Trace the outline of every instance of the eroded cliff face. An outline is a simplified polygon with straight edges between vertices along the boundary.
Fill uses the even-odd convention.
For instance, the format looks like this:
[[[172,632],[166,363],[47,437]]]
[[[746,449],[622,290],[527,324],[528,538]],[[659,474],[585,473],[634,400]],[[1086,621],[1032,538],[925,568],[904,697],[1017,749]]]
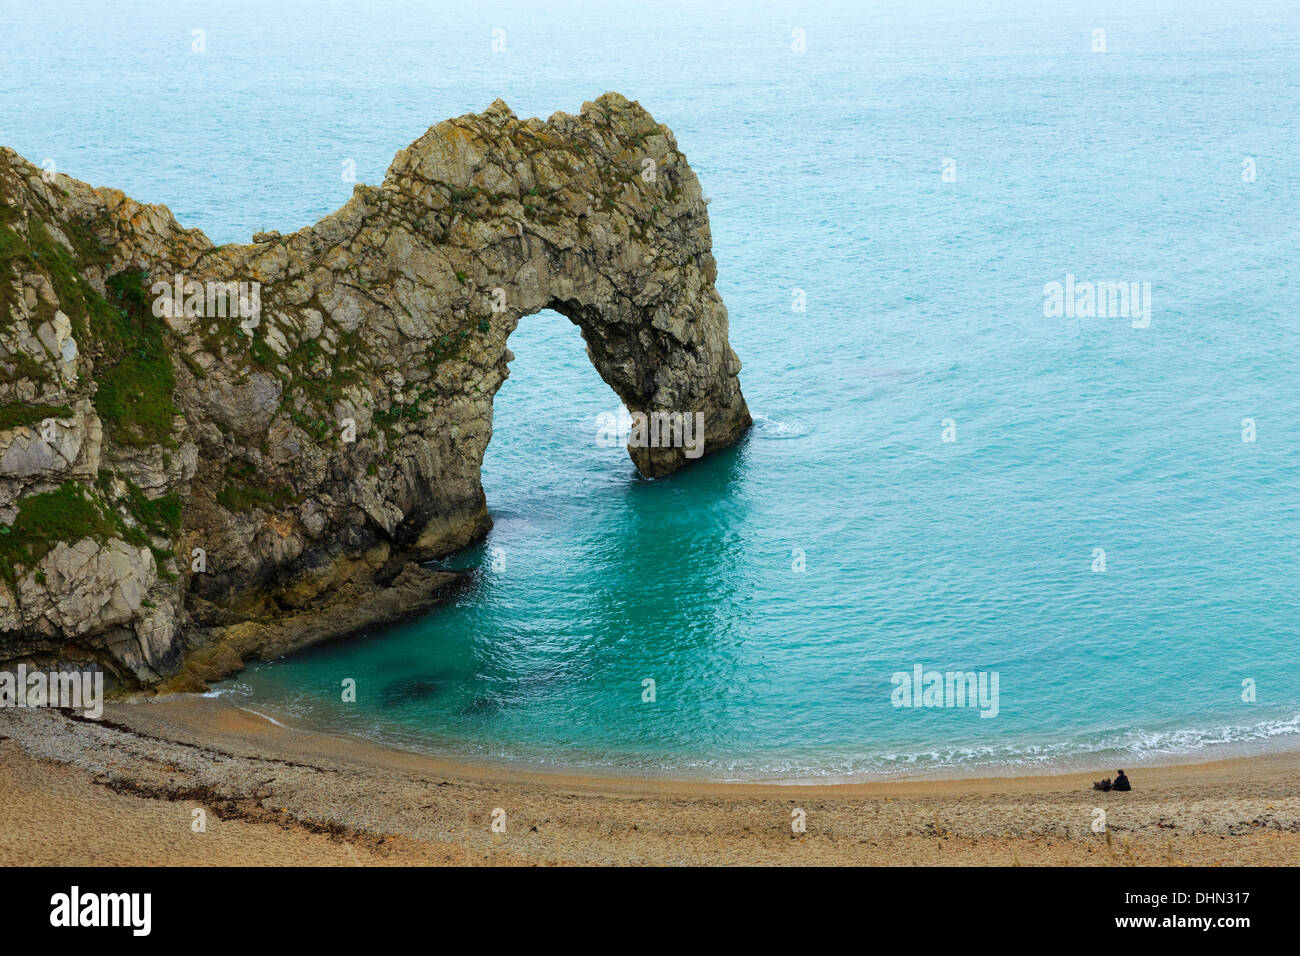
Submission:
[[[607,94],[574,115],[519,121],[500,100],[483,113],[442,122],[396,156],[381,187],[359,186],[341,210],[292,235],[258,234],[252,244],[215,247],[199,230],[182,228],[167,210],[61,176],[49,177],[7,149],[0,152],[0,660],[81,661],[102,667],[124,687],[194,688],[236,670],[250,655],[270,656],[430,606],[457,580],[419,565],[469,544],[490,528],[479,468],[492,431],[492,397],[508,374],[507,338],[521,317],[551,307],[580,325],[594,366],[632,413],[703,416],[705,453],[733,443],[751,422],[737,379],[700,187],[669,131],[618,94]],[[694,457],[678,440],[653,448],[634,433],[628,452],[644,475],[666,475]]]

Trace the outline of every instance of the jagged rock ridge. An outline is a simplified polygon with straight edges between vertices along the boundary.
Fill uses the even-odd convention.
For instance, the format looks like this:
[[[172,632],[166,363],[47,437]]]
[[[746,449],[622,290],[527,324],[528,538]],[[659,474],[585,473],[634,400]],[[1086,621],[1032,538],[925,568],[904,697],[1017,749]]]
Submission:
[[[570,114],[521,121],[499,100],[483,113],[442,122],[396,156],[380,187],[360,185],[339,211],[292,235],[259,234],[251,244],[215,247],[199,230],[182,228],[165,207],[138,204],[118,191],[45,174],[9,150],[0,151],[0,659],[87,661],[104,668],[124,686],[194,687],[233,671],[249,656],[274,654],[430,606],[455,578],[418,566],[477,540],[491,527],[479,475],[492,424],[492,397],[508,374],[507,338],[521,317],[551,307],[580,325],[594,366],[632,412],[703,414],[705,451],[729,445],[750,425],[716,277],[708,220],[699,185],[670,132],[639,106],[612,92]],[[648,476],[663,476],[690,460],[682,447],[631,447],[634,464]]]

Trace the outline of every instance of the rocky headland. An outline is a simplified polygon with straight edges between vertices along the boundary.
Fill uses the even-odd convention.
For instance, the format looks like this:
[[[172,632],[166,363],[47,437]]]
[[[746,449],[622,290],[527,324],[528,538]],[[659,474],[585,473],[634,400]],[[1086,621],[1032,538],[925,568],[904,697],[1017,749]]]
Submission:
[[[702,416],[706,453],[733,443],[750,424],[715,272],[706,202],[672,134],[638,105],[610,92],[573,114],[520,120],[499,100],[482,113],[441,122],[396,156],[381,186],[358,185],[342,209],[291,235],[259,232],[252,243],[215,246],[200,230],[181,227],[167,209],[36,168],[9,149],[0,149],[0,661],[100,668],[118,689],[196,690],[239,669],[245,659],[271,656],[429,608],[464,579],[422,566],[482,538],[491,526],[479,470],[492,430],[492,398],[508,374],[508,337],[522,316],[553,308],[580,326],[592,364],[632,413]],[[695,457],[678,442],[633,440],[628,452],[643,475],[663,477]]]

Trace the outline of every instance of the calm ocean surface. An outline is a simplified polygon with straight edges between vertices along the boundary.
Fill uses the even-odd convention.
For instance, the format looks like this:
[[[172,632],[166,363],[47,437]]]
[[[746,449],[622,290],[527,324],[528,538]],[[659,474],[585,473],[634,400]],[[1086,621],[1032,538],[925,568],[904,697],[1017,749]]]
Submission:
[[[905,772],[1117,766],[1300,744],[1300,289],[1300,12],[1289,2],[572,5],[254,2],[43,5],[1,0],[0,140],[36,163],[158,203],[221,243],[310,224],[351,195],[341,167],[353,159],[359,180],[378,184],[393,154],[437,121],[505,99],[520,116],[569,111],[611,88],[639,101],[674,131],[709,196],[719,280],[756,425],[748,440],[664,481],[639,480],[623,450],[596,444],[597,416],[619,405],[586,360],[578,330],[554,313],[526,318],[512,339],[512,376],[500,393],[483,478],[496,526],[488,541],[449,562],[481,571],[456,604],[399,626],[250,669],[224,689],[251,708],[435,753],[642,774],[785,779]],[[998,717],[981,720],[978,709],[894,708],[891,675],[917,666],[998,673]],[[1136,330],[1128,318],[1045,318],[1043,285],[1077,279],[1151,283],[1151,325]],[[357,703],[340,702],[342,679],[357,680]],[[193,29],[205,30],[206,53],[191,53]],[[1092,53],[1093,29],[1105,29],[1106,53]],[[1257,441],[1243,442],[1243,418],[1256,420]]]

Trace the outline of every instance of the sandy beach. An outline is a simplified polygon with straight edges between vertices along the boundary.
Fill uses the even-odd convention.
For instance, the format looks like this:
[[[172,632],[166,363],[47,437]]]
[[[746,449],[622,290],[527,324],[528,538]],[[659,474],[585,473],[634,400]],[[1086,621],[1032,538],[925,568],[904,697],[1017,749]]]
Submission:
[[[0,710],[0,865],[684,865],[1294,865],[1300,862],[1300,754],[1290,753],[1171,767],[1129,769],[1136,789],[1128,794],[1094,792],[1090,774],[812,786],[698,783],[537,773],[451,762],[279,724],[221,699],[175,696],[146,703],[109,705],[99,723],[53,710]],[[794,833],[791,820],[802,809],[807,830]],[[1093,832],[1099,809],[1106,811],[1106,832]],[[504,812],[504,833],[491,828]]]

